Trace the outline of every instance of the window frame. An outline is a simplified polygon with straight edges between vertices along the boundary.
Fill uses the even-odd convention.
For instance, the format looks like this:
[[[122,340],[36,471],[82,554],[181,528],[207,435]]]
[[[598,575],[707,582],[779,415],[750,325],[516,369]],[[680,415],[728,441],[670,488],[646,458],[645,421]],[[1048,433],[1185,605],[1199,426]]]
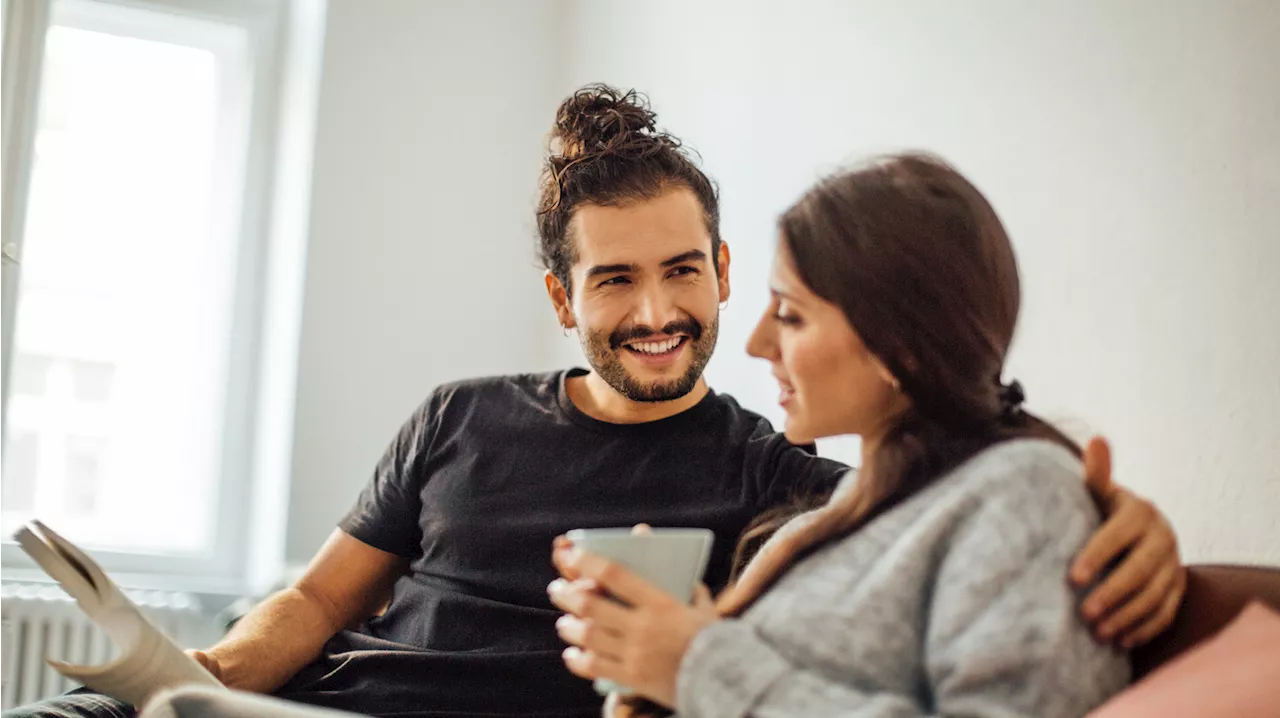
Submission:
[[[264,477],[263,450],[262,434],[291,443],[291,432],[263,424],[262,415],[279,425],[280,407],[264,407],[259,390],[265,373],[277,379],[281,360],[296,360],[296,347],[272,342],[270,332],[282,321],[297,324],[301,302],[270,307],[274,265],[286,259],[273,244],[280,219],[273,216],[273,199],[281,191],[276,173],[280,157],[282,74],[291,15],[296,13],[289,0],[58,0],[6,1],[4,37],[4,249],[15,261],[5,261],[3,326],[3,411],[8,409],[11,358],[20,279],[22,240],[38,113],[44,37],[52,23],[148,39],[174,41],[183,23],[152,22],[116,24],[124,11],[137,10],[235,26],[244,33],[247,83],[243,106],[223,109],[245,114],[220,125],[242,127],[245,155],[227,176],[243,180],[228,215],[239,223],[229,232],[238,239],[227,364],[215,527],[210,550],[198,554],[182,555],[90,549],[95,558],[120,581],[141,586],[160,585],[190,590],[234,593],[267,580],[252,574],[270,575],[282,568],[283,547],[264,551],[276,561],[256,557],[258,543],[276,533],[262,525],[284,520],[279,511],[255,510],[253,502],[263,494],[262,480],[287,493],[287,458],[283,475]],[[6,536],[1,554],[7,577],[39,577],[39,570]],[[201,45],[193,35],[181,44]]]

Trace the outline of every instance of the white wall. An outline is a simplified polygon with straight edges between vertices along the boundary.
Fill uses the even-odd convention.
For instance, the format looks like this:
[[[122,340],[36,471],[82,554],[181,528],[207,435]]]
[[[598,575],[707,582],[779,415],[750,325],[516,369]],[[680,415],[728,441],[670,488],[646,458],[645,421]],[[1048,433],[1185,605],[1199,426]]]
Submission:
[[[534,249],[533,207],[542,143],[557,104],[558,32],[562,8],[559,2],[502,2],[498,0],[331,0],[319,108],[298,386],[287,553],[292,562],[309,558],[364,485],[379,454],[404,419],[437,383],[470,376],[550,368],[550,338],[558,335],[543,292]]]
[[[909,147],[935,150],[953,161],[985,190],[1011,230],[1021,262],[1026,299],[1010,371],[1026,384],[1033,410],[1106,433],[1115,442],[1118,479],[1155,500],[1174,521],[1189,560],[1280,561],[1280,206],[1280,4],[1266,0],[985,2],[649,2],[642,13],[623,0],[582,0],[571,5],[569,54],[559,93],[597,79],[648,91],[664,124],[699,150],[724,193],[724,234],[735,251],[734,296],[709,375],[713,385],[778,419],[767,374],[741,352],[748,330],[765,304],[764,277],[773,241],[773,218],[822,171],[865,154]],[[854,445],[826,447],[847,458]]]

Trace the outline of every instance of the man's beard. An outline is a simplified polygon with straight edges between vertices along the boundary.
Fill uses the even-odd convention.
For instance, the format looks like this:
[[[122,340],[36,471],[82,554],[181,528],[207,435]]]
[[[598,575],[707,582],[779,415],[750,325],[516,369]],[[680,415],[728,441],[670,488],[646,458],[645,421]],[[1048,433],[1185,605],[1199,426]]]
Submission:
[[[620,328],[610,333],[593,330],[580,333],[582,348],[593,370],[613,388],[628,399],[639,402],[663,402],[682,398],[694,389],[712,355],[718,336],[718,315],[705,326],[692,319],[677,320],[666,325],[659,331],[643,326]],[[678,379],[643,382],[632,375],[623,365],[620,352],[628,350],[621,347],[624,342],[657,334],[684,334],[690,358],[688,369]]]

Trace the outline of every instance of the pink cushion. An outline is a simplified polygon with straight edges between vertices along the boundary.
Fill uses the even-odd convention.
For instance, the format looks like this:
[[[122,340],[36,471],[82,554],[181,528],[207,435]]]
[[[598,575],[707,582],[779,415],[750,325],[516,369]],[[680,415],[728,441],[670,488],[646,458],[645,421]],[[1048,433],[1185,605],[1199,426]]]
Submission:
[[[1258,602],[1250,604],[1220,633],[1159,669],[1090,714],[1088,718],[1178,718],[1183,717],[1280,718],[1280,614]]]

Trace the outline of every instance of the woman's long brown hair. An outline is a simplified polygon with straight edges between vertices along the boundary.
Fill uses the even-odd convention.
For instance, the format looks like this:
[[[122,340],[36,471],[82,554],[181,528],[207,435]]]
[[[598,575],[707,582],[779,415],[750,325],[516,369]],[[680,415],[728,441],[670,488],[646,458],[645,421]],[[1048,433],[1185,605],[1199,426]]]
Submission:
[[[855,531],[977,453],[997,443],[1016,438],[1042,438],[1061,444],[1079,456],[1079,448],[1059,431],[1021,408],[1021,386],[1000,380],[1020,305],[1019,275],[1010,241],[992,206],[968,180],[940,159],[922,154],[902,154],[829,178],[809,190],[780,220],[782,247],[807,287],[842,310],[867,347],[893,374],[910,403],[863,467],[852,490],[830,498],[822,496],[759,518],[744,534],[738,552],[737,580],[718,597],[717,608],[724,617],[740,615],[799,561],[817,549]],[[778,536],[743,569],[755,549],[798,513],[826,504],[811,520]],[[660,715],[667,712],[646,701],[625,701],[623,714]]]

